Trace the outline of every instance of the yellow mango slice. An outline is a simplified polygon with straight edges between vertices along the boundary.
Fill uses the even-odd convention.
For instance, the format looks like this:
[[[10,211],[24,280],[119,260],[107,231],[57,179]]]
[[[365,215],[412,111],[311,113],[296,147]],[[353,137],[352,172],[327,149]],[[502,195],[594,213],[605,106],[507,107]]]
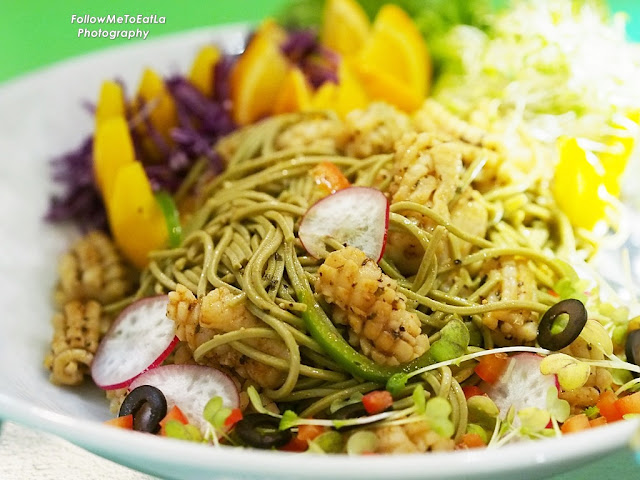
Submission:
[[[141,269],[147,265],[149,252],[156,249],[162,248],[166,245],[168,237],[168,230],[164,216],[156,201],[148,179],[141,163],[137,161],[121,167],[118,171],[112,194],[108,202],[108,213],[110,226],[117,246],[126,258],[137,267]]]
[[[105,120],[114,117],[125,117],[126,110],[124,96],[121,85],[113,81],[104,81],[101,88],[95,114],[96,126]]]
[[[93,142],[93,166],[95,178],[105,200],[111,197],[117,173],[120,168],[135,161],[135,153],[133,143],[126,120],[123,116],[116,116],[102,120],[97,126]]]
[[[257,31],[244,52],[234,66],[230,74],[230,93],[232,101],[232,113],[235,122],[241,125],[249,124],[272,113],[274,100],[278,94],[289,69],[287,58],[280,52],[280,43],[286,34],[273,21],[266,21]]]
[[[169,131],[177,124],[177,119],[176,106],[165,85],[163,80],[157,73],[152,70],[147,68],[144,72],[138,90],[138,99],[142,101],[146,108],[152,108],[149,116],[151,123],[163,136],[169,142],[171,142]],[[138,105],[139,109],[143,105]]]
[[[356,60],[354,65],[370,98],[387,101],[406,111],[415,110],[422,102],[428,93],[430,87],[431,67],[430,55],[425,42],[412,19],[399,6],[388,4],[380,9],[373,24],[372,31]]]
[[[574,226],[592,230],[598,221],[605,218],[605,210],[608,204],[605,198],[604,185],[604,171],[595,154],[581,147],[575,138],[561,138],[558,143],[559,153],[559,160],[555,170],[553,189],[553,193],[558,205],[567,216]]]
[[[193,85],[201,91],[205,96],[210,97],[212,96],[214,88],[214,69],[221,56],[220,50],[213,46],[204,46],[199,52],[194,61],[189,75],[189,79]]]
[[[365,108],[368,104],[370,100],[365,91],[360,81],[354,73],[348,63],[344,61],[339,64],[338,75],[339,83],[325,82],[314,94],[311,101],[311,108],[319,110],[323,110],[327,109],[335,111],[340,117],[344,118],[347,114],[353,110]]]
[[[365,12],[356,0],[328,0],[325,4],[320,35],[321,42],[327,47],[345,56],[357,54],[365,43],[371,27],[369,20]]]
[[[279,92],[274,102],[273,113],[277,114],[302,111],[309,108],[311,104],[311,89],[302,71],[298,67],[290,69],[286,75]]]

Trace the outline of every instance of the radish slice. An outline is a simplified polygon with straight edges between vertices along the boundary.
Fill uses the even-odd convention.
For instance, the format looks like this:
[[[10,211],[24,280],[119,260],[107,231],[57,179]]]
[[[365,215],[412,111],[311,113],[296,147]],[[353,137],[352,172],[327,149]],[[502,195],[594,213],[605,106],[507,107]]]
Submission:
[[[556,375],[543,375],[540,371],[540,367],[543,357],[532,353],[521,353],[511,357],[508,365],[503,375],[493,384],[484,383],[480,386],[494,402],[500,411],[500,416],[504,418],[512,405],[517,412],[524,408],[532,407],[547,410],[547,395],[550,387],[558,387]]]
[[[166,316],[168,299],[166,295],[140,299],[122,311],[100,343],[91,366],[91,374],[94,381],[101,388],[107,390],[122,388],[128,386],[134,378],[146,371],[159,365],[170,353],[178,341],[175,332],[175,323]]]
[[[325,247],[325,239],[332,238],[340,243],[355,247],[364,252],[369,258],[379,261],[382,257],[386,243],[389,218],[389,204],[384,194],[377,189],[366,187],[351,187],[340,190],[320,200],[310,207],[303,218],[298,231],[298,235],[304,247],[313,257],[320,258],[326,256],[328,252]]]
[[[139,376],[130,384],[130,391],[142,385],[150,385],[159,389],[166,397],[168,411],[176,404],[186,416],[190,422],[204,432],[208,424],[203,416],[204,407],[211,398],[218,396],[222,398],[224,406],[232,409],[239,407],[239,392],[233,381],[224,373],[214,368],[197,365],[165,365],[150,370]]]

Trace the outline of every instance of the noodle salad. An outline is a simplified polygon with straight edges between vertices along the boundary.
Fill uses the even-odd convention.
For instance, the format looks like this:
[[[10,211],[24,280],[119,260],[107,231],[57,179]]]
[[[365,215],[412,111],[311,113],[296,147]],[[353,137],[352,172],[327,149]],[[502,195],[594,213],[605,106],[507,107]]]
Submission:
[[[118,81],[104,81],[95,109],[95,131],[79,148],[55,160],[55,177],[66,189],[52,200],[48,220],[76,222],[85,232],[60,259],[51,347],[44,361],[53,383],[70,387],[90,380],[105,391],[115,417],[108,425],[209,444],[316,453],[415,453],[501,446],[514,441],[560,436],[640,415],[640,312],[635,300],[620,301],[590,265],[600,246],[624,234],[622,173],[632,157],[638,131],[640,50],[624,38],[624,25],[592,2],[515,2],[500,12],[448,17],[407,2],[387,3],[368,13],[355,0],[327,0],[320,19],[302,26],[295,14],[264,22],[252,33],[242,54],[232,56],[211,45],[201,48],[188,75],[165,78],[146,68],[136,93],[130,97]],[[585,57],[614,49],[625,54],[624,71],[584,74]],[[427,20],[441,18],[438,30]]]

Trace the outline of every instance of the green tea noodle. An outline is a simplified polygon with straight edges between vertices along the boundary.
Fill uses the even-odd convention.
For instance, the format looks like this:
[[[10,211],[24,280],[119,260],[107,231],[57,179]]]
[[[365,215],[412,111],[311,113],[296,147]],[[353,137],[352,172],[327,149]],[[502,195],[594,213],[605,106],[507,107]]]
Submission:
[[[144,273],[139,296],[167,293],[181,283],[200,299],[213,289],[225,287],[236,296],[234,302],[246,302],[249,311],[263,322],[263,326],[219,334],[192,352],[196,362],[200,361],[212,350],[223,345],[229,346],[247,357],[286,373],[285,381],[276,389],[262,391],[267,398],[284,403],[302,416],[324,417],[332,405],[379,388],[379,383],[361,381],[344,371],[306,331],[301,314],[306,307],[295,297],[293,283],[303,282],[312,288],[323,260],[309,257],[297,237],[297,228],[308,207],[321,197],[309,170],[321,162],[330,161],[339,167],[354,185],[375,187],[383,190],[389,185],[389,175],[381,180],[380,172],[392,170],[393,154],[381,154],[362,159],[341,155],[336,151],[319,148],[289,148],[279,151],[274,141],[282,130],[307,118],[309,113],[273,117],[236,133],[237,148],[224,173],[210,182],[200,196],[203,200],[184,227],[187,233],[180,248],[153,252],[150,266]],[[537,178],[530,178],[526,185],[500,185],[483,193],[482,200],[490,213],[489,234],[484,238],[467,233],[424,205],[405,200],[391,205],[390,230],[412,236],[425,252],[415,275],[405,276],[386,256],[380,263],[383,271],[398,283],[398,291],[406,296],[408,310],[417,314],[432,342],[440,336],[439,332],[452,318],[465,319],[478,331],[487,350],[495,345],[491,334],[480,318],[484,313],[501,310],[546,311],[555,300],[547,291],[564,274],[563,267],[545,252],[574,252],[580,244],[564,216],[555,209],[548,189],[538,188]],[[482,301],[500,280],[482,278],[478,265],[484,261],[508,256],[526,259],[538,285],[537,301]],[[467,405],[460,384],[474,373],[468,363],[421,374],[406,386],[396,404],[398,408],[419,383],[431,395],[448,399],[453,407],[452,418],[458,440],[465,431],[467,422]],[[514,208],[514,204],[551,233],[544,250],[534,245],[522,222],[506,221],[501,213]],[[472,244],[471,254],[451,257],[458,260],[439,264],[437,251],[445,242],[455,254],[453,237]],[[249,339],[281,339],[289,354],[286,359],[262,352],[249,343]],[[473,184],[476,172],[484,167],[485,159],[477,159],[463,175],[464,186]],[[422,215],[434,223],[435,228],[423,229],[411,217],[412,212]],[[198,180],[194,173],[180,191],[185,195]],[[534,203],[531,199],[545,197],[548,201]],[[334,242],[330,247],[342,248]]]

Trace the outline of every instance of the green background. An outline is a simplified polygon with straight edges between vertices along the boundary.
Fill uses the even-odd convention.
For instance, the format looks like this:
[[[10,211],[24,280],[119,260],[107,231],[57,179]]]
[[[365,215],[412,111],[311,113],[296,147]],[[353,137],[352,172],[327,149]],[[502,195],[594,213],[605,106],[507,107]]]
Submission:
[[[143,40],[77,38],[78,29],[83,25],[71,24],[71,15],[140,14],[153,14],[166,17],[166,24],[144,25],[131,25],[150,31],[147,41],[166,34],[206,26],[245,21],[255,22],[281,8],[287,0],[210,0],[206,1],[148,0],[112,0],[101,2],[92,2],[77,0],[57,1],[53,0],[28,0],[22,1],[0,0],[0,83],[63,59],[112,46]],[[620,452],[575,471],[555,478],[555,480],[575,480],[589,478],[611,478],[617,480],[640,478],[640,469],[629,452]],[[629,33],[633,39],[640,40],[640,0],[613,0],[609,2],[615,10],[622,10],[630,13]],[[606,68],[606,66],[594,66],[594,68]]]
[[[155,24],[142,28],[150,30],[148,40],[170,33],[204,26],[243,21],[256,21],[277,10],[285,4],[287,0],[138,0],[134,1],[128,0],[88,1],[84,0],[0,0],[0,83],[16,76],[69,57],[112,46],[141,40],[90,38],[77,38],[78,29],[84,25],[71,24],[71,16],[86,14],[99,15],[112,14],[154,14],[166,17],[166,24]],[[640,0],[613,0],[609,2],[615,9],[631,12],[630,30],[635,40],[640,40]],[[109,28],[120,27],[112,24]]]

